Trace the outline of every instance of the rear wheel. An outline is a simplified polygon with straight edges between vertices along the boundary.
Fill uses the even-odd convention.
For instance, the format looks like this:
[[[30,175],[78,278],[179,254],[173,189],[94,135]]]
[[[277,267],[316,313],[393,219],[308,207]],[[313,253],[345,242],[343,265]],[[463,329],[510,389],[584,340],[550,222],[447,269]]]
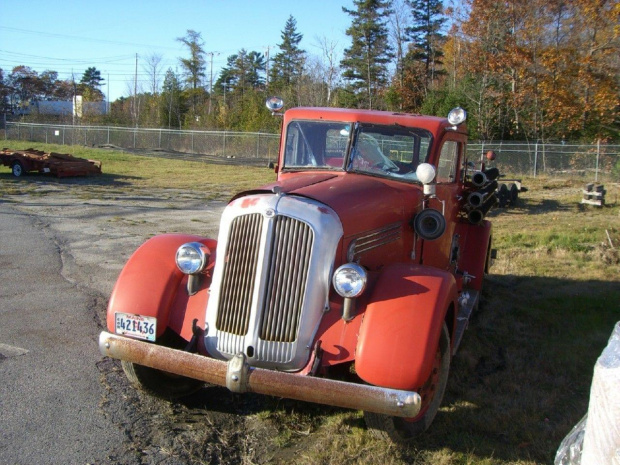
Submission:
[[[364,412],[365,421],[371,433],[380,439],[389,439],[397,443],[407,443],[428,429],[434,418],[442,401],[448,378],[450,362],[450,339],[447,327],[444,323],[435,358],[435,362],[428,379],[418,392],[422,398],[422,405],[419,414],[413,418],[404,418],[368,412]]]
[[[201,381],[158,370],[126,361],[121,361],[122,368],[131,384],[135,387],[155,396],[169,400],[178,399],[192,394],[201,389],[205,384]],[[171,332],[167,332],[157,343],[168,347],[181,349],[187,344],[181,337]]]
[[[12,165],[12,172],[13,176],[17,177],[21,177],[25,172],[24,168],[21,162],[17,161],[14,161]]]

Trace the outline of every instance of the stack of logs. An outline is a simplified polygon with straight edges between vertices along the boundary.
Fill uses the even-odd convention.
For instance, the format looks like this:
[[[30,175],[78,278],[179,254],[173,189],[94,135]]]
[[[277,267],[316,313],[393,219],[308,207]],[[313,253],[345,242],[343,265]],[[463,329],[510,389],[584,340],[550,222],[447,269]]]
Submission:
[[[499,170],[496,168],[491,168],[474,172],[471,178],[471,183],[473,190],[467,195],[465,208],[464,208],[466,216],[469,222],[473,224],[480,224],[491,208],[497,204],[498,200],[496,195],[496,191],[498,187]]]

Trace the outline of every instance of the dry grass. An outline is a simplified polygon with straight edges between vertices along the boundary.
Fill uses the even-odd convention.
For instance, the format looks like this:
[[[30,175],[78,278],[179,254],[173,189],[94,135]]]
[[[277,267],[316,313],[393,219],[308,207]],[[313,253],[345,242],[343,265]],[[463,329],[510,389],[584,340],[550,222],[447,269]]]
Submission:
[[[491,213],[498,257],[486,282],[480,311],[474,315],[460,350],[455,357],[443,406],[430,430],[411,447],[401,448],[375,440],[366,430],[360,413],[332,410],[295,403],[307,412],[307,420],[297,412],[295,429],[310,429],[312,439],[288,437],[275,456],[275,463],[286,463],[290,453],[296,453],[296,464],[411,464],[476,465],[507,464],[530,465],[551,463],[562,439],[586,412],[594,363],[607,342],[616,320],[620,320],[620,263],[607,260],[601,251],[609,233],[615,247],[620,249],[620,211],[617,185],[607,185],[609,206],[602,208],[580,206],[582,182],[550,179],[523,180],[530,190],[522,194],[518,207]],[[290,412],[280,406],[273,414],[273,421],[282,425],[280,418]]]
[[[114,150],[89,148],[80,146],[69,146],[5,140],[2,145],[14,150],[21,150],[32,147],[41,150],[72,154],[77,157],[102,161],[102,175],[82,178],[63,178],[57,182],[70,186],[86,186],[83,196],[97,195],[99,191],[111,192],[110,190],[128,191],[149,188],[187,190],[201,191],[206,199],[224,199],[239,191],[252,188],[273,181],[275,177],[274,171],[264,167],[222,164],[211,164],[166,158],[142,156]],[[29,181],[12,180],[10,176],[2,176],[9,184],[6,189],[13,191],[20,189],[30,192],[37,188],[36,179],[44,176],[35,173],[25,178]],[[10,168],[0,166],[0,175],[10,173]],[[57,178],[45,176],[47,183]]]

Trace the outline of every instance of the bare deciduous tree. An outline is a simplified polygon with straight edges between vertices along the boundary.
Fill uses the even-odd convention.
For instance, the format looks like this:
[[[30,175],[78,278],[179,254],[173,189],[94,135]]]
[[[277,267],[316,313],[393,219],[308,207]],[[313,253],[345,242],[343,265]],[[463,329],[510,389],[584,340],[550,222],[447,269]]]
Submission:
[[[325,83],[327,89],[326,104],[329,105],[332,100],[332,93],[334,89],[340,81],[340,69],[339,65],[340,59],[338,55],[339,45],[337,41],[331,40],[325,36],[321,37],[316,36],[315,39],[316,45],[321,51],[320,75],[322,75],[322,79]]]
[[[159,93],[160,85],[161,81],[162,67],[161,63],[163,58],[161,54],[153,53],[145,57],[145,62],[143,65],[143,71],[149,76],[150,91],[153,96],[157,96]]]

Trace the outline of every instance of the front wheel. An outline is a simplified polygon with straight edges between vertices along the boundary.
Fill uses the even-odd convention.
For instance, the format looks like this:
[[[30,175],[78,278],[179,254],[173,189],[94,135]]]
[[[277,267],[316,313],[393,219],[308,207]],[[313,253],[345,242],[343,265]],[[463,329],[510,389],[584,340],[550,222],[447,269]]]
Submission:
[[[413,418],[405,418],[368,412],[364,412],[365,421],[371,433],[381,439],[389,439],[396,443],[406,444],[428,429],[434,418],[442,401],[448,378],[450,362],[450,337],[447,327],[444,322],[435,358],[435,362],[428,379],[419,390],[422,400],[422,405],[419,414]]]
[[[130,362],[126,361],[121,361],[122,368],[131,384],[135,387],[155,396],[169,400],[177,399],[191,395],[201,389],[205,385],[202,381],[162,371]],[[158,343],[168,347],[182,349],[186,343],[181,337],[173,333],[167,332]]]
[[[14,177],[21,177],[25,172],[23,165],[19,161],[15,161],[12,165],[12,173]]]

